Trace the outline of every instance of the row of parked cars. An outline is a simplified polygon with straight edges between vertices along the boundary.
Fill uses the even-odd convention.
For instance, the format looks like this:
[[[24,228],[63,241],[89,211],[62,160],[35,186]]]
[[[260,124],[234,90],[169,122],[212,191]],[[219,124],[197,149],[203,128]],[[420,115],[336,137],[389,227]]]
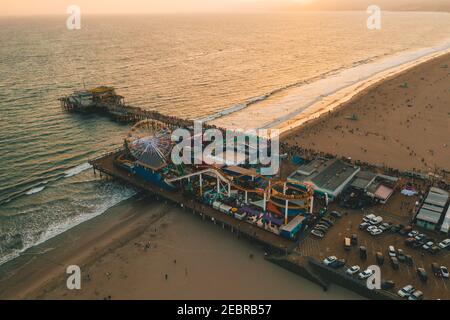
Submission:
[[[413,265],[411,255],[405,255],[402,249],[396,250],[393,246],[389,246],[388,251],[392,263],[398,264],[398,261],[404,262],[411,266]],[[449,278],[449,272],[447,266],[441,266],[437,263],[433,263],[431,267],[435,276],[440,277],[447,279]],[[417,268],[417,273],[419,277],[423,282],[427,282],[428,276],[425,268]]]
[[[324,217],[323,219],[322,217],[311,232],[312,235],[320,239],[321,239],[325,236],[329,229],[333,227],[335,222],[330,218],[328,218]],[[330,212],[330,216],[336,219],[338,219],[342,217],[342,216],[343,215],[336,211]]]
[[[359,265],[355,265],[346,269],[345,274],[352,277],[357,275],[358,279],[365,280],[372,276],[376,272],[369,268],[362,270]],[[330,256],[323,260],[323,264],[330,267],[334,269],[339,269],[345,266],[345,259],[339,259],[335,256]],[[391,280],[387,280],[382,283],[381,287],[383,290],[387,290],[391,289],[395,287],[395,283]]]
[[[450,239],[446,239],[440,242],[439,242],[432,238],[424,234],[414,230],[412,230],[406,234],[407,238],[405,241],[405,245],[413,248],[422,250],[428,252],[432,254],[436,254],[443,250],[450,250]]]
[[[362,222],[359,226],[360,231],[361,230],[365,230],[371,234],[373,236],[378,236],[391,229],[392,225],[392,224],[387,222],[383,222],[383,218],[381,216],[377,216],[373,214],[369,214],[364,217]]]
[[[417,290],[411,285],[407,285],[398,291],[398,295],[403,298],[407,298],[409,300],[422,300],[424,299],[424,295],[422,291],[418,290]]]

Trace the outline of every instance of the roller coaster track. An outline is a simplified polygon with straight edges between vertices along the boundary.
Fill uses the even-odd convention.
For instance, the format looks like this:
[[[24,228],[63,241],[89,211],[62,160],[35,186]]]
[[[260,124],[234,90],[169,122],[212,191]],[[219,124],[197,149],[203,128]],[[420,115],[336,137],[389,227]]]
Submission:
[[[210,174],[218,178],[223,182],[227,184],[230,184],[233,188],[244,192],[262,195],[266,194],[268,200],[272,197],[280,199],[285,201],[288,200],[290,201],[295,200],[305,200],[308,204],[313,193],[312,189],[309,185],[305,185],[307,191],[293,187],[289,186],[289,190],[290,189],[296,190],[302,193],[297,195],[287,195],[283,193],[276,190],[275,187],[280,186],[284,188],[286,181],[279,180],[274,182],[273,180],[262,176],[260,177],[269,181],[268,186],[264,189],[250,188],[246,188],[243,186],[235,183],[235,179],[243,177],[243,175],[239,176],[231,176],[227,174],[222,170],[216,167],[212,166],[206,169],[194,172],[183,176],[164,180],[168,183],[171,183],[191,178],[205,174],[206,175]]]

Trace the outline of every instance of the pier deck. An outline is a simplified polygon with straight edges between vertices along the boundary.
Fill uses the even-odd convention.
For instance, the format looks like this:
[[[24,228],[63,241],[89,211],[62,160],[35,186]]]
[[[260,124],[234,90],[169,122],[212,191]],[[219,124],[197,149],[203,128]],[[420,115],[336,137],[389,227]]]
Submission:
[[[114,159],[123,151],[117,151],[114,153],[109,154],[89,162],[95,170],[134,186],[145,191],[158,195],[181,206],[186,209],[189,209],[210,219],[214,219],[214,223],[230,228],[234,232],[241,236],[246,237],[261,244],[266,247],[286,254],[290,252],[296,247],[296,243],[269,232],[246,222],[238,220],[230,216],[224,214],[187,196],[180,192],[173,192],[165,190],[153,185],[138,177],[130,174],[126,171],[121,169],[114,165]]]

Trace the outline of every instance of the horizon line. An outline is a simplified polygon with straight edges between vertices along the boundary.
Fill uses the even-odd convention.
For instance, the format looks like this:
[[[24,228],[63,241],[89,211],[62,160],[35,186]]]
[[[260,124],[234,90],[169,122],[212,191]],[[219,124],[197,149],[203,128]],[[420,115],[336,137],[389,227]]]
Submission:
[[[240,14],[259,14],[282,13],[308,13],[331,12],[367,12],[363,9],[312,9],[292,10],[275,9],[271,10],[252,10],[234,11],[230,10],[224,11],[209,11],[175,12],[171,11],[149,12],[135,12],[117,13],[113,12],[97,13],[83,13],[83,16],[141,16],[164,15],[199,15],[220,14],[224,14],[228,15],[233,14],[239,15]],[[0,17],[65,17],[69,15],[66,13],[42,13],[4,14],[0,13]],[[450,13],[450,11],[440,10],[433,11],[413,10],[381,10],[385,12],[403,12],[407,13],[411,12],[424,13]]]

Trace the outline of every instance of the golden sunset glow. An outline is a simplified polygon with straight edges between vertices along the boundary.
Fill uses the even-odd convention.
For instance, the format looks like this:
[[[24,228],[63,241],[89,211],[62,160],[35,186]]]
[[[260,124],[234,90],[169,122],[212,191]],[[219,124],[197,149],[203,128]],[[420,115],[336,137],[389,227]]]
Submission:
[[[32,0],[18,0],[14,1],[0,1],[0,15],[64,15],[68,6],[73,5],[79,6],[84,14],[137,14],[160,13],[182,13],[205,12],[227,12],[268,11],[279,10],[283,11],[312,10],[359,10],[364,11],[369,5],[373,4],[373,0],[255,0],[127,0],[42,0],[38,1]],[[425,2],[418,0],[377,0],[376,4],[387,10],[441,11],[450,11],[450,6],[449,0],[430,0]]]

